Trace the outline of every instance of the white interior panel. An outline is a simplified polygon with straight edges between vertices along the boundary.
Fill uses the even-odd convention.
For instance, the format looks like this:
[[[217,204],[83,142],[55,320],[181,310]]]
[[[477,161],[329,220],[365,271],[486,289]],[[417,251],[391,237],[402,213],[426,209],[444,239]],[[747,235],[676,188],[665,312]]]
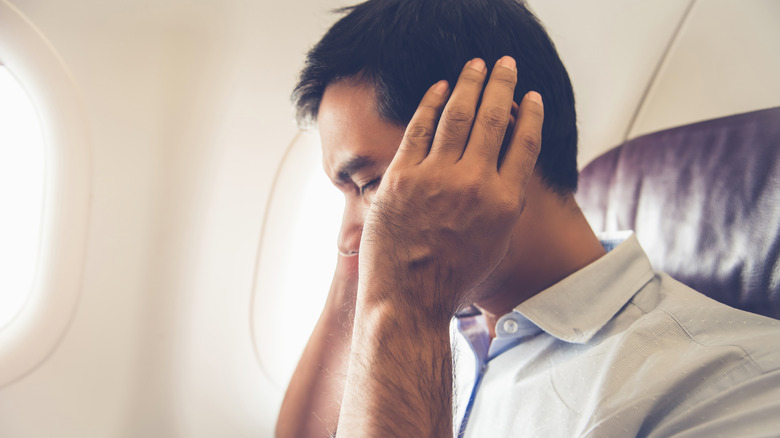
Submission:
[[[631,137],[689,123],[780,105],[780,12],[780,2],[773,0],[698,0],[665,60],[630,133]]]
[[[530,5],[544,24],[555,44],[572,80],[576,99],[579,133],[579,164],[581,168],[593,158],[624,141],[635,112],[650,82],[690,4],[690,0],[665,0],[643,1],[607,0],[581,1],[557,0],[530,0]]]

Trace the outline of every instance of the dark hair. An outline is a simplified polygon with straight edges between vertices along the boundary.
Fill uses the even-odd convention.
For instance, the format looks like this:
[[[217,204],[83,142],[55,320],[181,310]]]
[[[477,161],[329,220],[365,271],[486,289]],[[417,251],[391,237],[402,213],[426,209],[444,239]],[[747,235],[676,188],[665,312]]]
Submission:
[[[510,55],[517,61],[518,79],[515,95],[516,103],[530,90],[538,91],[543,96],[545,107],[542,150],[537,164],[547,185],[561,193],[575,192],[577,184],[577,133],[573,91],[567,72],[544,28],[522,2],[511,0],[372,0],[338,11],[348,14],[341,18],[310,51],[292,96],[297,112],[298,122],[303,125],[315,121],[323,94],[328,85],[345,78],[357,78],[368,81],[375,89],[379,114],[388,121],[404,126],[408,123],[427,89],[438,80],[445,79],[454,85],[465,63],[476,57],[484,58],[489,68],[502,56]]]

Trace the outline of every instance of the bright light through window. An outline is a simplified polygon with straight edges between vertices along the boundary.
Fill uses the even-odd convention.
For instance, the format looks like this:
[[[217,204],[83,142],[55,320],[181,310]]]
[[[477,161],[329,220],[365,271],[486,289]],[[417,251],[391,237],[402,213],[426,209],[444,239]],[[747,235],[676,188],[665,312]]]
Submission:
[[[30,100],[18,82],[4,66],[0,65],[0,328],[6,325],[22,308],[32,289],[38,253],[44,190],[44,156],[42,131],[36,112]]]
[[[344,205],[344,197],[331,183],[323,171],[319,141],[315,133],[306,133],[295,141],[280,168],[264,228],[253,313],[253,329],[258,356],[262,368],[281,391],[286,387],[298,360],[323,308],[337,261],[337,237]]]

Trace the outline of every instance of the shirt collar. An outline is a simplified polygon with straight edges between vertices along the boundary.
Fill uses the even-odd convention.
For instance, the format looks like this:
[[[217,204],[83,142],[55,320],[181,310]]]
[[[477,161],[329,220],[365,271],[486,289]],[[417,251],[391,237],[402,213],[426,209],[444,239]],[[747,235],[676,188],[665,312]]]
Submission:
[[[635,236],[631,235],[622,243],[609,252],[592,263],[518,305],[514,310],[554,337],[567,342],[583,344],[587,342],[612,319],[612,318],[654,275],[651,265]]]

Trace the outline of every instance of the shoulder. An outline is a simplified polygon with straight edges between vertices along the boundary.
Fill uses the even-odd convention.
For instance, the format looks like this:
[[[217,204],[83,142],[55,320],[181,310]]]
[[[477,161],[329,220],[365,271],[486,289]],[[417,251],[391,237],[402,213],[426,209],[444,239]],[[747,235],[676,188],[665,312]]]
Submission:
[[[679,327],[690,341],[704,349],[717,350],[737,350],[748,360],[752,362],[763,372],[780,369],[780,321],[770,318],[736,309],[716,301],[694,290],[665,274],[657,274],[659,288],[658,301],[655,312],[662,314],[660,319],[665,319]]]
[[[630,377],[623,377],[621,394],[632,393],[639,394],[636,400],[623,400],[624,405],[641,406],[645,401],[652,400],[643,409],[643,420],[636,430],[638,436],[668,436],[696,430],[703,433],[694,436],[707,436],[727,432],[724,436],[753,436],[753,432],[760,434],[767,428],[780,428],[780,321],[732,308],[707,297],[664,274],[657,274],[630,302],[617,317],[631,315],[620,330],[602,340],[612,354],[612,369],[622,368]]]
[[[685,367],[690,374],[669,375],[683,382],[684,390],[669,388],[685,400],[655,418],[659,421],[648,428],[648,436],[774,436],[780,428],[780,321],[726,306],[691,289],[668,276],[661,274],[658,306],[656,311],[682,331],[689,340],[688,354],[681,356],[681,360],[691,365]],[[676,368],[676,364],[669,364],[670,368]]]

